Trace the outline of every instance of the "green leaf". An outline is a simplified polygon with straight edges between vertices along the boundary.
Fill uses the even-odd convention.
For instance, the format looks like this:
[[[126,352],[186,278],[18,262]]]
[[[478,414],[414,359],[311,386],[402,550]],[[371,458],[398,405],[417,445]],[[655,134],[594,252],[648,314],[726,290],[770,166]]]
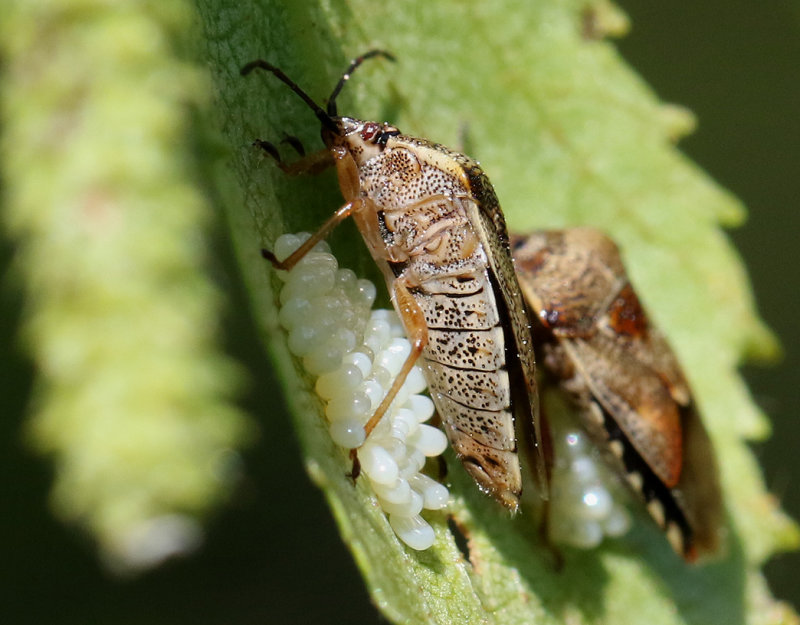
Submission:
[[[394,622],[680,623],[795,622],[791,609],[771,599],[757,568],[772,552],[797,546],[798,533],[766,492],[746,440],[765,436],[769,427],[750,399],[735,369],[743,356],[774,354],[775,340],[757,318],[741,263],[719,227],[739,224],[745,209],[674,148],[675,140],[694,126],[690,112],[662,104],[620,59],[614,47],[597,36],[625,29],[625,16],[606,1],[591,5],[575,1],[462,3],[453,1],[378,3],[356,0],[327,3],[269,2],[258,8],[208,0],[200,5],[218,91],[219,114],[245,200],[232,217],[244,268],[295,418],[311,477],[322,487],[377,606]],[[455,502],[450,510],[469,537],[470,563],[460,556],[443,514],[429,514],[439,537],[433,549],[419,554],[402,547],[370,500],[363,482],[354,489],[345,477],[347,458],[328,441],[318,401],[307,378],[287,352],[285,337],[277,327],[273,277],[255,261],[258,246],[268,246],[283,232],[315,229],[341,202],[333,175],[290,179],[248,144],[256,137],[279,141],[285,132],[299,137],[308,150],[321,148],[315,118],[296,96],[270,75],[236,76],[238,66],[260,57],[280,67],[321,103],[349,59],[372,47],[389,50],[399,59],[395,65],[375,60],[361,67],[340,97],[339,110],[359,118],[391,121],[407,133],[454,146],[465,140],[494,183],[512,230],[591,224],[607,231],[620,243],[635,284],[686,366],[719,454],[730,521],[729,550],[721,561],[694,569],[677,560],[657,532],[640,515],[636,530],[626,539],[589,553],[567,551],[564,569],[557,573],[536,537],[532,518],[509,519],[494,503],[481,496],[459,468],[451,469]],[[344,265],[376,278],[366,251],[351,224],[332,235],[332,246]]]
[[[2,159],[5,189],[3,223],[15,246],[15,278],[25,288],[24,341],[37,372],[28,431],[34,446],[54,459],[55,481],[51,501],[57,515],[92,532],[104,558],[113,567],[138,568],[194,546],[200,537],[198,517],[226,498],[235,476],[232,450],[245,442],[248,426],[230,399],[242,376],[216,345],[222,297],[207,274],[209,207],[201,192],[190,140],[190,120],[204,104],[208,79],[177,49],[178,34],[190,30],[193,15],[182,2],[152,3],[148,11],[101,2],[53,0],[39,3],[15,2],[4,8],[0,30],[4,63]]]

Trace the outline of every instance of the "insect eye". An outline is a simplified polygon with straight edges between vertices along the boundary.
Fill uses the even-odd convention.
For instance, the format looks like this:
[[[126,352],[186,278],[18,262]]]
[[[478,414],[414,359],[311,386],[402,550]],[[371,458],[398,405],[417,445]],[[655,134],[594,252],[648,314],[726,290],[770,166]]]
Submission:
[[[379,134],[380,130],[380,125],[376,123],[372,122],[366,122],[361,131],[361,138],[366,142],[370,142]]]

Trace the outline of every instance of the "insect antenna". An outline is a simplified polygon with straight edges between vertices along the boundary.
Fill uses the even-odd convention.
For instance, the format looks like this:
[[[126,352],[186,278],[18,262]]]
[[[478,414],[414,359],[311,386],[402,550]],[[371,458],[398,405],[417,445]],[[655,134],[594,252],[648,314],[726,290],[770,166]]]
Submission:
[[[338,117],[336,102],[337,98],[345,84],[350,78],[352,74],[365,60],[379,56],[385,58],[390,61],[395,62],[396,58],[390,53],[383,50],[373,49],[360,56],[353,60],[349,66],[345,71],[334,88],[328,100],[327,109],[327,113],[330,118]]]
[[[280,69],[273,65],[261,59],[257,59],[246,64],[240,69],[240,75],[244,76],[256,69],[260,69],[271,73],[284,83],[306,103],[312,110],[323,126],[337,134],[339,133],[338,127],[330,114],[324,110],[304,91]],[[347,71],[352,71],[352,67]],[[342,79],[340,83],[345,82]],[[341,86],[337,85],[340,90]]]

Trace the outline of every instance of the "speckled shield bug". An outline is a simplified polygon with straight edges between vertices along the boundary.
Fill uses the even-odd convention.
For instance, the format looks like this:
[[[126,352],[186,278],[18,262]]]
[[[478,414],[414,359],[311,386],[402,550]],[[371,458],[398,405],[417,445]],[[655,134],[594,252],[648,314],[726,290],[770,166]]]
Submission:
[[[662,335],[650,323],[630,283],[617,248],[607,236],[593,229],[578,228],[570,230],[536,232],[527,236],[512,236],[512,249],[518,278],[531,312],[535,341],[547,371],[576,402],[584,427],[645,503],[648,511],[665,532],[673,548],[689,561],[718,550],[722,519],[722,505],[715,460],[711,442],[699,416],[688,385],[674,355]]]
[[[273,74],[293,90],[312,109],[322,126],[322,139],[335,166],[345,203],[294,253],[280,263],[272,256],[274,266],[288,270],[345,218],[353,217],[371,254],[384,275],[391,298],[413,347],[391,388],[365,427],[367,436],[385,413],[415,362],[420,358],[431,393],[452,447],[480,488],[514,511],[518,507],[522,484],[515,419],[533,445],[533,468],[542,498],[547,498],[546,468],[541,443],[532,341],[522,295],[513,270],[506,227],[494,190],[477,162],[464,155],[428,141],[408,136],[389,124],[338,116],[335,99],[352,73],[366,58],[390,55],[373,50],[353,61],[334,89],[325,111],[277,67],[259,59],[242,67],[242,75],[258,68]]]

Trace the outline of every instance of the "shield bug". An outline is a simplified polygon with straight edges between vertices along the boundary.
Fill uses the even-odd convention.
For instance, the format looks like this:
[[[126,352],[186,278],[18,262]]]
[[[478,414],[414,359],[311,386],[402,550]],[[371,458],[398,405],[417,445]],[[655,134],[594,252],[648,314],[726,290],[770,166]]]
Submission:
[[[533,450],[533,471],[542,497],[547,497],[544,457],[541,451],[532,338],[521,292],[513,270],[506,227],[494,190],[476,161],[427,140],[407,136],[391,125],[337,115],[336,98],[353,71],[367,58],[390,55],[374,50],[354,60],[337,83],[324,110],[276,66],[262,60],[250,62],[241,69],[243,76],[258,68],[271,73],[292,89],[312,110],[322,125],[321,137],[336,168],[345,203],[301,247],[282,262],[267,254],[275,267],[288,270],[345,218],[352,216],[371,254],[384,275],[392,302],[399,315],[413,347],[390,389],[364,428],[368,435],[386,412],[414,364],[420,359],[435,404],[452,447],[480,488],[514,511],[518,507],[522,482],[514,418],[522,423]],[[303,167],[282,167],[295,173]]]
[[[617,246],[605,235],[593,229],[578,228],[564,231],[540,231],[524,237],[512,236],[512,248],[517,274],[531,313],[535,343],[543,356],[546,370],[575,401],[586,430],[645,503],[648,511],[665,532],[673,548],[690,562],[719,548],[722,505],[714,454],[709,437],[700,419],[688,385],[674,355],[663,336],[651,325],[627,276]]]

